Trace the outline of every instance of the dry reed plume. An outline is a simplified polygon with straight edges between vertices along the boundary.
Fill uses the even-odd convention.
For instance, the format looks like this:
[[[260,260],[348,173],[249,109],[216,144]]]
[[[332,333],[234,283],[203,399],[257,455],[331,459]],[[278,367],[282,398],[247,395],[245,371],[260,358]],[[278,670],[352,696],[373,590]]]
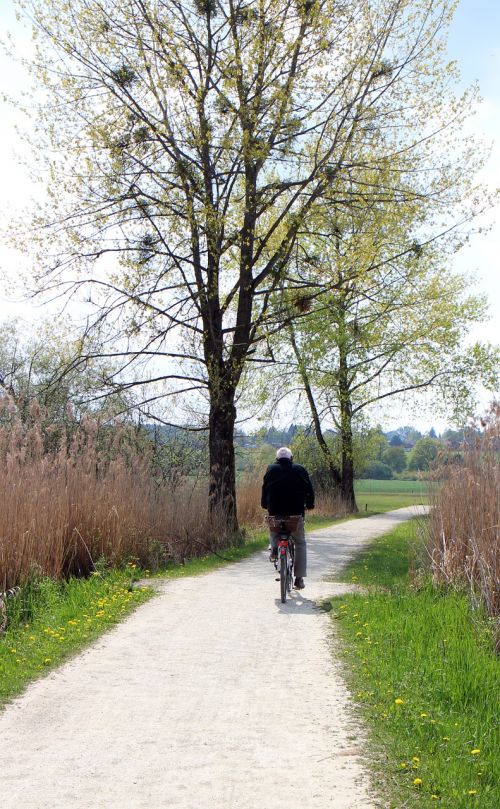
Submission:
[[[137,431],[122,427],[99,429],[97,423],[87,418],[70,430],[44,423],[44,416],[36,402],[32,403],[30,424],[23,424],[17,417],[13,403],[6,396],[0,402],[0,586],[0,592],[25,581],[34,570],[53,577],[87,574],[100,557],[115,565],[133,557],[146,566],[172,559],[177,561],[199,555],[225,544],[228,539],[208,516],[206,485],[201,482],[172,489],[171,485],[154,476],[148,442],[139,443]]]
[[[483,430],[480,435],[474,434],[463,447],[461,465],[448,466],[440,470],[445,480],[434,492],[434,501],[430,521],[428,546],[434,579],[439,582],[460,584],[466,582],[470,589],[474,599],[480,598],[497,624],[497,644],[500,649],[500,628],[498,624],[500,613],[500,550],[499,546],[500,524],[500,405],[496,404],[491,409],[489,416],[482,423]]]

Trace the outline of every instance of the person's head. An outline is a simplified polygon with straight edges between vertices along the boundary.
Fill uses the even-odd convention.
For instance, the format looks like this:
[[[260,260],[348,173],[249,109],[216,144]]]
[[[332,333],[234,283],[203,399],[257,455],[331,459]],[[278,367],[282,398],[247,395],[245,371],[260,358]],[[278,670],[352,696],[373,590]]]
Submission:
[[[293,457],[292,452],[288,447],[280,447],[276,452],[276,460],[283,460],[283,459],[291,461]]]

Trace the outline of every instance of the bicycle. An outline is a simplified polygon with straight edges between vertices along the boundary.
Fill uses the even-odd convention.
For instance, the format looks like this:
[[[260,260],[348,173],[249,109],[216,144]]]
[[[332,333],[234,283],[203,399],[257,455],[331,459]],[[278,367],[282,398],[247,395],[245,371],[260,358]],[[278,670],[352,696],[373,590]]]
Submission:
[[[286,603],[287,593],[291,593],[293,580],[294,568],[295,548],[292,533],[297,529],[299,522],[302,518],[299,514],[290,516],[268,516],[267,521],[270,530],[278,534],[278,552],[274,564],[275,568],[279,573],[280,589],[282,603]]]

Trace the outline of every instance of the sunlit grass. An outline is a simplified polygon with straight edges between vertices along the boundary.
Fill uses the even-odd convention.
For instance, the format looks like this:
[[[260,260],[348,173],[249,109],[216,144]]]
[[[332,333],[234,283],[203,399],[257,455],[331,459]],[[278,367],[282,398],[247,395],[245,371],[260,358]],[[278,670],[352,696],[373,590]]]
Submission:
[[[427,495],[429,488],[435,485],[431,482],[418,480],[408,480],[392,479],[388,480],[368,479],[359,479],[355,481],[355,489],[357,493],[367,492],[372,493],[382,492],[383,493],[402,493],[411,495],[420,496]]]
[[[85,579],[71,579],[67,582],[60,582],[47,578],[33,579],[24,586],[20,596],[9,600],[9,625],[6,633],[0,636],[0,704],[19,693],[28,682],[44,674],[118,622],[136,606],[151,597],[153,590],[133,587],[134,567],[129,566],[128,570],[100,572]]]
[[[500,740],[498,731],[500,663],[494,652],[490,631],[484,614],[472,614],[467,595],[456,591],[437,590],[423,580],[418,588],[409,585],[408,572],[419,549],[415,521],[404,525],[377,541],[344,570],[344,580],[371,586],[367,593],[346,596],[332,600],[332,612],[342,643],[346,674],[354,699],[367,719],[377,767],[376,779],[385,798],[393,808],[442,806],[451,809],[474,806],[484,809],[495,809],[499,806],[500,764]]]
[[[424,505],[429,504],[429,484],[425,481],[391,480],[356,480],[355,485],[356,500],[361,515],[368,515],[376,513],[380,513],[404,507]]]

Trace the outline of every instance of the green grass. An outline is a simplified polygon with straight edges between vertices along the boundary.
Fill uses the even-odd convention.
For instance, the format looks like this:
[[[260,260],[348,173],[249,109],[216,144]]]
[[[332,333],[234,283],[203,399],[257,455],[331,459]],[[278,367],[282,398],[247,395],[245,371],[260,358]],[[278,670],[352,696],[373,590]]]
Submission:
[[[20,596],[8,600],[9,624],[6,632],[0,636],[0,705],[21,692],[28,682],[46,673],[118,622],[136,606],[151,597],[153,590],[132,587],[136,566],[129,566],[128,570],[100,572],[87,579],[71,579],[66,582],[59,582],[46,578],[34,579],[23,588]]]
[[[454,591],[436,590],[426,581],[416,589],[408,584],[408,573],[419,544],[414,520],[375,542],[344,570],[344,579],[371,586],[367,593],[332,599],[332,615],[336,621],[344,654],[346,676],[353,695],[368,723],[377,781],[384,800],[392,807],[433,807],[496,809],[500,804],[500,740],[498,731],[500,662],[494,652],[490,629],[484,615],[472,614],[467,595]]]
[[[396,530],[377,539],[340,571],[337,577],[343,581],[349,580],[365,585],[394,589],[407,583],[409,571],[421,562],[424,556],[423,545],[418,536],[420,527],[424,525],[423,518],[409,521],[400,525]]]
[[[429,487],[429,481],[392,479],[390,480],[364,479],[359,479],[355,481],[355,488],[357,493],[365,492],[374,493],[380,492],[387,493],[403,493],[415,495],[420,495],[427,494]]]
[[[363,493],[356,496],[356,499],[360,516],[369,516],[372,514],[382,513],[404,507],[408,507],[421,505],[429,503],[427,497],[408,495],[395,493],[393,494],[389,493],[385,494],[381,493]]]
[[[393,480],[356,480],[355,485],[355,494],[360,516],[367,516],[371,514],[380,513],[403,507],[416,505],[427,504],[429,500],[429,484],[425,481]]]

